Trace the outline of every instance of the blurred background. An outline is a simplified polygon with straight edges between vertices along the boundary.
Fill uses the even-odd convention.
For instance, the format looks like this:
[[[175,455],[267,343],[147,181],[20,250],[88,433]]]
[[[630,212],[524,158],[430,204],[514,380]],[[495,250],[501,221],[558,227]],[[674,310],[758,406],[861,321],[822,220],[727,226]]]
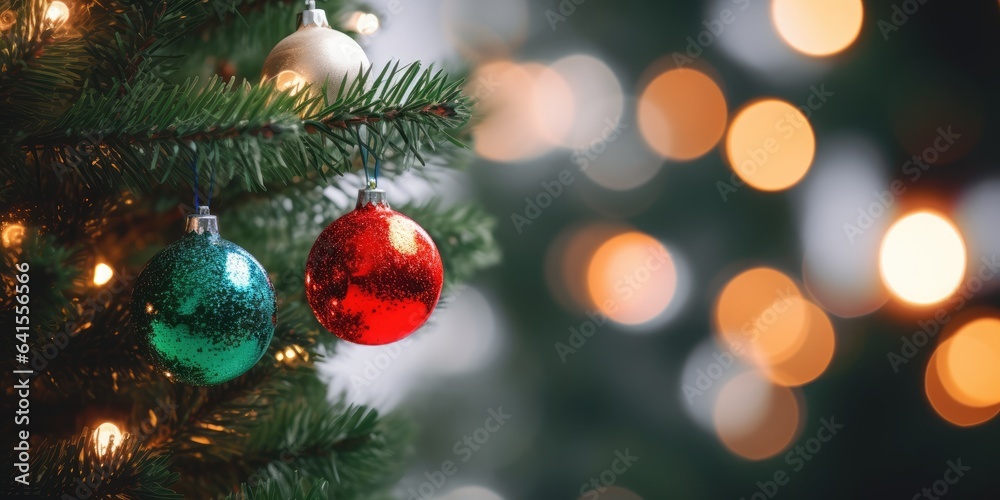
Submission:
[[[734,498],[996,498],[1000,459],[991,445],[999,438],[1000,380],[1000,179],[995,148],[1000,82],[1000,6],[995,0],[728,0],[643,2],[634,0],[378,0],[352,15],[375,67],[393,59],[439,61],[450,71],[468,72],[467,92],[479,100],[482,119],[472,134],[477,159],[464,179],[430,188],[401,178],[394,203],[442,192],[479,199],[497,216],[504,263],[450,297],[431,325],[405,342],[381,348],[345,345],[324,365],[338,391],[355,401],[412,413],[422,427],[416,462],[398,490],[400,498],[456,500]]]

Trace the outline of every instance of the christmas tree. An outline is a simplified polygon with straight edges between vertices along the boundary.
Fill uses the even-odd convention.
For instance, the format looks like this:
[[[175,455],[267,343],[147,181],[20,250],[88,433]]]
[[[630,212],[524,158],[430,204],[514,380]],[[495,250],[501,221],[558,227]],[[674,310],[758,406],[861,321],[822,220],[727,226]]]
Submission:
[[[358,188],[406,172],[429,183],[468,160],[461,144],[472,107],[458,79],[406,60],[356,70],[339,81],[260,77],[267,53],[299,24],[317,21],[315,11],[302,19],[302,2],[246,0],[5,0],[0,3],[0,223],[3,249],[0,270],[4,285],[0,321],[13,339],[4,343],[3,368],[17,379],[5,389],[16,418],[4,418],[3,435],[13,437],[8,495],[51,498],[387,498],[406,462],[413,427],[401,415],[385,415],[331,395],[314,362],[335,353],[335,337],[318,323],[307,305],[304,278],[307,253],[324,227],[353,208]],[[143,266],[157,252],[182,236],[185,218],[211,202],[223,236],[245,248],[266,269],[276,295],[276,326],[266,351],[250,370],[228,382],[207,386],[184,384],[158,365],[133,332],[129,300]],[[473,205],[447,205],[434,200],[395,207],[427,229],[444,263],[445,290],[497,260],[490,217]],[[334,26],[347,6],[333,0],[322,5]],[[343,54],[315,53],[307,65]]]

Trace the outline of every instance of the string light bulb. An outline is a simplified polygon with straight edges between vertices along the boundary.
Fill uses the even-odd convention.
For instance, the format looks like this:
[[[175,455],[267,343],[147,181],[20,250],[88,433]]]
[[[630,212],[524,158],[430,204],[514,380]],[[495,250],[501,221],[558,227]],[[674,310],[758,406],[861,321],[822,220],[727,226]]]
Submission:
[[[95,429],[93,436],[95,442],[95,446],[98,454],[103,456],[109,452],[114,452],[120,446],[122,439],[122,432],[116,425],[110,422],[104,422]]]
[[[94,284],[100,286],[106,284],[112,279],[114,272],[111,267],[104,263],[98,263],[95,268],[93,280]]]
[[[17,20],[17,16],[15,12],[11,9],[7,9],[0,13],[0,31],[5,31],[10,28],[15,24]]]
[[[4,226],[0,234],[0,240],[4,248],[8,248],[19,245],[22,242],[25,235],[25,227],[17,223]]]
[[[47,9],[45,17],[51,24],[58,25],[65,23],[68,19],[70,14],[69,7],[64,3],[60,1],[53,1]]]
[[[380,27],[380,19],[373,13],[362,12],[358,11],[351,14],[346,25],[354,28],[354,31],[363,35],[371,35],[378,31]]]

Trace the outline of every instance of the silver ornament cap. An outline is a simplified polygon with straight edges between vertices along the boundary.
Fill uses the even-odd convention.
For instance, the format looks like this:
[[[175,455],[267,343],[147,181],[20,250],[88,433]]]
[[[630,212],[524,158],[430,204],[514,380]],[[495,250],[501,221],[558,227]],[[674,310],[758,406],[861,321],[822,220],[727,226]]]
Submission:
[[[206,234],[219,236],[219,228],[216,216],[210,214],[210,210],[208,206],[198,206],[198,214],[192,214],[187,217],[185,231],[187,233]]]
[[[357,203],[355,209],[360,209],[370,204],[374,204],[386,208],[390,209],[385,190],[370,187],[359,190]]]
[[[317,9],[315,5],[315,0],[306,0],[307,9],[298,15],[298,24],[302,27],[314,26],[319,27],[330,27],[325,11],[322,9]]]

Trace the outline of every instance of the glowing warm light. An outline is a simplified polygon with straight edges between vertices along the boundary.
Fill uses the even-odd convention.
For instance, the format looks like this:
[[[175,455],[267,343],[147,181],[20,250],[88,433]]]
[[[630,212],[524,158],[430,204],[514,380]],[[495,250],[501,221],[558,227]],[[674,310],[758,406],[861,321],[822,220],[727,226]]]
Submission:
[[[590,261],[587,274],[588,288],[592,301],[598,309],[612,320],[620,323],[632,325],[644,323],[657,317],[667,308],[674,296],[677,288],[677,273],[673,259],[665,247],[654,238],[640,232],[629,232],[610,239],[597,249]]]
[[[828,56],[842,51],[852,44],[857,38],[860,32],[864,16],[864,10],[861,0],[772,0],[772,19],[781,38],[794,49],[811,56]]]
[[[805,307],[809,319],[802,331],[804,340],[796,351],[784,361],[772,364],[764,364],[761,369],[771,381],[779,385],[792,387],[804,385],[818,378],[827,368],[832,360],[835,348],[835,335],[833,326],[826,314],[816,305],[806,302]]]
[[[788,103],[777,99],[765,99],[751,104],[742,109],[733,120],[726,139],[726,151],[728,160],[735,173],[750,186],[763,191],[779,191],[792,187],[806,175],[812,163],[815,152],[815,137],[809,121],[801,111]]]
[[[952,223],[941,216],[930,212],[917,212],[900,219],[889,230],[881,243],[879,264],[882,279],[891,292],[904,301],[919,305],[927,305],[939,302],[951,296],[959,286],[966,269],[966,250],[962,237]]]
[[[712,79],[699,71],[688,69],[675,69],[659,75],[645,88],[638,102],[638,119],[640,130],[648,145],[663,157],[678,160],[689,160],[702,156],[717,144],[725,130],[727,118],[727,106],[722,91]]]
[[[12,10],[8,9],[0,13],[0,31],[5,31],[11,27],[16,23],[17,17],[16,13]]]
[[[99,286],[105,284],[111,280],[114,274],[113,269],[105,263],[98,263],[95,268],[93,280],[94,284]]]
[[[105,422],[98,426],[93,433],[93,438],[95,442],[96,450],[99,455],[105,455],[108,451],[112,452],[120,446],[122,439],[122,432],[116,425],[110,422]]]
[[[276,89],[280,91],[289,91],[293,95],[299,92],[307,82],[300,74],[292,70],[284,70],[275,75]]]
[[[351,15],[348,26],[353,26],[355,32],[365,35],[371,35],[378,31],[380,27],[380,20],[374,13],[356,12]]]
[[[559,146],[565,143],[576,118],[576,102],[571,85],[566,80],[563,75],[550,67],[537,64],[528,64],[523,66],[534,78],[534,86],[530,95],[533,101],[531,119],[540,137],[552,146]]]
[[[22,242],[25,235],[25,227],[19,224],[10,224],[5,226],[0,234],[0,241],[5,249],[7,248],[18,245]]]
[[[279,352],[275,355],[275,359],[280,362],[282,362],[285,358],[285,356],[283,352]]]
[[[764,365],[772,365],[786,360],[801,348],[806,339],[810,322],[809,311],[798,287],[788,276],[776,270],[768,268],[755,268],[744,272],[730,280],[719,295],[715,311],[718,333],[724,341],[724,347],[752,352],[752,360]]]
[[[588,291],[587,278],[590,262],[597,248],[613,237],[624,233],[626,229],[618,226],[606,224],[592,224],[590,225],[571,227],[555,237],[546,254],[546,281],[551,294],[569,311],[576,313],[594,309],[595,305]]]
[[[965,427],[977,425],[992,419],[1000,410],[1000,405],[984,408],[976,408],[965,405],[958,401],[947,391],[942,382],[939,366],[942,352],[943,343],[934,353],[928,363],[925,375],[925,391],[929,402],[938,414],[943,418],[956,425]]]
[[[477,100],[485,119],[473,128],[476,152],[482,157],[497,162],[517,162],[535,158],[549,151],[551,147],[538,132],[533,118],[537,112],[533,107],[534,77],[528,69],[510,61],[495,61],[478,68],[470,79],[470,85],[465,92]]]
[[[47,20],[55,24],[61,24],[68,20],[69,16],[69,8],[65,3],[58,1],[54,1],[49,5],[45,16]]]
[[[714,408],[714,421],[716,433],[722,442],[732,453],[750,460],[761,460],[777,455],[790,445],[798,432],[800,424],[800,412],[798,400],[794,393],[788,388],[774,385],[761,380],[761,375],[751,371],[735,377],[724,386],[720,392]]]
[[[988,407],[1000,403],[1000,320],[993,318],[982,318],[963,326],[947,341],[940,347],[939,372],[944,387],[956,400],[968,406],[977,407]]]
[[[290,360],[295,358],[296,356],[296,351],[291,348],[287,348],[284,353],[286,358]]]

